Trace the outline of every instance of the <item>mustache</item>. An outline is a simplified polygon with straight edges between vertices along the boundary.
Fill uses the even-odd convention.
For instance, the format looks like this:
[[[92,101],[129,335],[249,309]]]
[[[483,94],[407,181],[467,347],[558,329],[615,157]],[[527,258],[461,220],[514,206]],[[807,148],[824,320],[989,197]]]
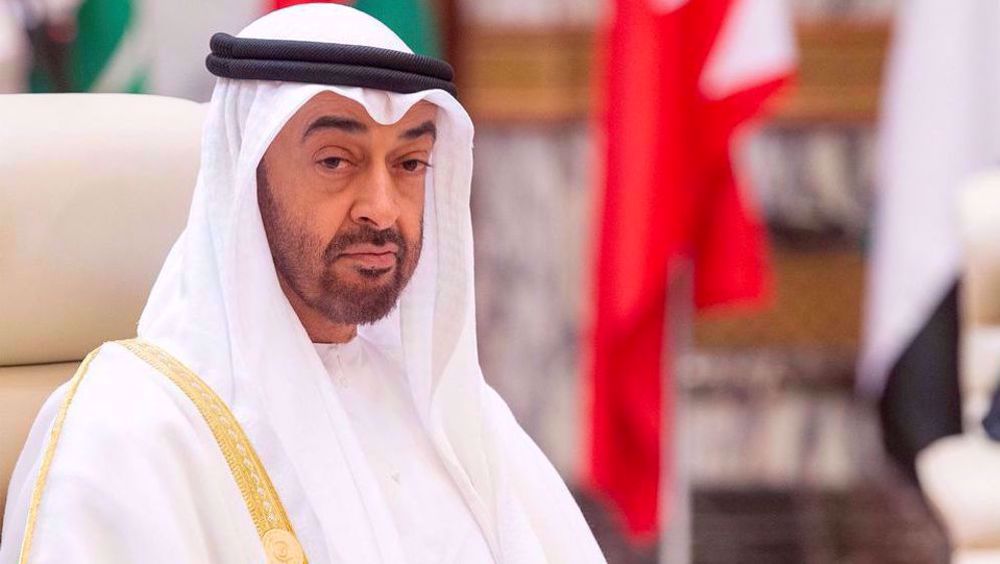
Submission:
[[[326,248],[323,254],[324,259],[327,263],[331,263],[350,246],[360,244],[371,244],[377,246],[383,246],[393,242],[398,248],[397,258],[401,257],[406,255],[408,248],[405,240],[396,228],[389,228],[379,230],[366,225],[346,232],[335,235]]]

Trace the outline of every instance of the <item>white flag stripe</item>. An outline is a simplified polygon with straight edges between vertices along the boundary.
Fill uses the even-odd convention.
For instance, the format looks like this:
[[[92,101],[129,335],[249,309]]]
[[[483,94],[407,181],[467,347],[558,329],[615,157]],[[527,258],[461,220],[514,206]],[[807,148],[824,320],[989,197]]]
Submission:
[[[28,62],[28,47],[19,17],[12,3],[0,1],[0,94],[21,92],[25,87]]]
[[[665,12],[669,12],[675,10],[688,3],[691,0],[651,0],[651,5],[654,10]]]
[[[132,87],[140,76],[147,74],[155,54],[152,31],[152,23],[146,3],[140,0],[133,0],[130,22],[113,55],[90,89],[93,92],[126,92]]]
[[[864,393],[881,394],[889,370],[957,278],[960,258],[959,230],[956,222],[958,191],[971,174],[1000,162],[1000,97],[998,60],[1000,45],[996,31],[1000,16],[1000,4],[992,0],[941,2],[937,0],[913,0],[899,5],[882,110],[880,172],[866,313],[865,341],[859,366],[859,386]]]
[[[711,99],[719,99],[790,72],[796,66],[797,52],[790,10],[786,0],[734,0],[729,13],[710,54],[700,81],[702,92]]]

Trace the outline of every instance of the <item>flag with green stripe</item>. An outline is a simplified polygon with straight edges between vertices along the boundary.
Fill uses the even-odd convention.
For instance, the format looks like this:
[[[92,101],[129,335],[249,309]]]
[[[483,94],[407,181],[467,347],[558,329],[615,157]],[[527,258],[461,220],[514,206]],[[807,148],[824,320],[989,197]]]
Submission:
[[[136,93],[145,91],[150,61],[150,39],[143,23],[142,4],[139,0],[84,0],[76,11],[75,34],[65,43],[52,40],[44,31],[32,34],[34,57],[29,88],[34,92],[70,91],[75,92],[129,92]]]

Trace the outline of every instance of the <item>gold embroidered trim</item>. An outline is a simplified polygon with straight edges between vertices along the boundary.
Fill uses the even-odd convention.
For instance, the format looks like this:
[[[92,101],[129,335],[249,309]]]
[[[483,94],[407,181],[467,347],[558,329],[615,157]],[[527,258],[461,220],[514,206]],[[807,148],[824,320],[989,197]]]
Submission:
[[[98,348],[87,355],[83,360],[69,383],[69,387],[63,400],[49,435],[49,440],[44,453],[38,475],[30,499],[26,525],[22,541],[18,564],[26,564],[29,556],[39,510],[49,471],[55,454],[56,448],[70,404],[92,360],[100,349]]]
[[[255,525],[270,564],[306,564],[306,559],[277,493],[259,458],[238,422],[225,404],[197,375],[168,353],[153,344],[136,339],[117,342],[171,380],[190,398],[209,426],[225,458]]]

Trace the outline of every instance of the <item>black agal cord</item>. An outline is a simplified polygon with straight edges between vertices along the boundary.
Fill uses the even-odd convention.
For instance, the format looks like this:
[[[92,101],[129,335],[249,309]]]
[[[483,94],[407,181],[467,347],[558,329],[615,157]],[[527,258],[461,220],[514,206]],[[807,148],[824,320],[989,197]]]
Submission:
[[[210,40],[211,53],[206,60],[206,68],[216,76],[235,79],[285,81],[363,87],[402,93],[410,93],[432,89],[442,89],[456,96],[452,67],[446,62],[430,57],[375,47],[305,41],[240,38],[218,32]]]

